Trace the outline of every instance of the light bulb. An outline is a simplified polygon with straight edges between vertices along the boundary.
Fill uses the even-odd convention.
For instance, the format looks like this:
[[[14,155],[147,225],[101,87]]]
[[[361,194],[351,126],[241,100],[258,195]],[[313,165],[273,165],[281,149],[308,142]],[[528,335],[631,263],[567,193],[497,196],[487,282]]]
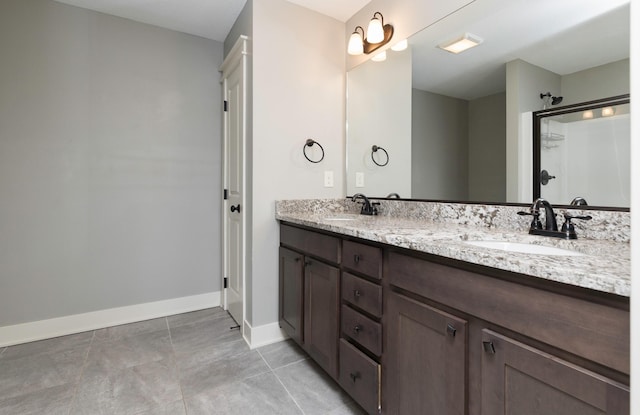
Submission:
[[[355,30],[350,37],[348,45],[348,55],[359,55],[363,54],[363,41],[360,34]]]
[[[405,39],[397,43],[393,46],[390,48],[394,51],[402,51],[408,48],[408,43],[407,39]]]
[[[377,62],[385,61],[386,59],[386,51],[382,51],[384,52],[381,52],[372,57],[371,60]]]
[[[592,110],[587,110],[583,112],[583,119],[592,119],[594,116],[594,114]]]
[[[375,17],[369,22],[367,33],[367,41],[374,44],[382,42],[384,39],[384,31],[381,20]]]

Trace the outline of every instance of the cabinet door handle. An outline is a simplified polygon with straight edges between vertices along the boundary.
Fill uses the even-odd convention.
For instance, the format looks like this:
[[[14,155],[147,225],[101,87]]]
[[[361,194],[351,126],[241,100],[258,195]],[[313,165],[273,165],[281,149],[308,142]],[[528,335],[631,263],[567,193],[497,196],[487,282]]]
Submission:
[[[353,383],[355,383],[357,379],[359,379],[361,376],[359,372],[353,373],[353,372],[349,375]]]
[[[357,265],[361,259],[360,255],[356,254],[354,256],[354,261]]]
[[[485,352],[491,354],[495,354],[496,352],[495,347],[492,341],[483,341],[483,348]]]
[[[363,328],[362,325],[358,324],[356,324],[353,328],[354,333],[358,334],[362,329]]]
[[[305,260],[304,265],[305,267],[313,265],[311,264],[313,263],[309,260]]]
[[[240,213],[241,209],[241,207],[239,203],[238,205],[234,206],[233,204],[230,208],[231,213],[232,212],[236,212]]]
[[[362,293],[358,290],[357,289],[353,291],[353,294],[355,298],[361,297]]]
[[[448,335],[452,337],[455,337],[457,331],[453,325],[449,324],[447,324],[447,326],[446,330]]]

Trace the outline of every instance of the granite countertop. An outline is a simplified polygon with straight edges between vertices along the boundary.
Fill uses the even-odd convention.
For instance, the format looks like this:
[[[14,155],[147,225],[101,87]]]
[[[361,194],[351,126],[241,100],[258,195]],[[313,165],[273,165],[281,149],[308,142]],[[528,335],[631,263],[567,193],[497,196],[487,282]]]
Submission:
[[[359,215],[352,212],[324,210],[316,212],[307,210],[299,212],[276,209],[276,219],[283,221],[404,248],[518,273],[622,296],[630,297],[630,248],[628,242],[589,239],[565,240],[554,238],[530,235],[525,231],[482,227],[466,224],[446,223],[408,217],[374,216]],[[551,246],[567,249],[585,254],[581,256],[556,256],[520,253],[474,246],[464,241],[487,240],[515,242]]]

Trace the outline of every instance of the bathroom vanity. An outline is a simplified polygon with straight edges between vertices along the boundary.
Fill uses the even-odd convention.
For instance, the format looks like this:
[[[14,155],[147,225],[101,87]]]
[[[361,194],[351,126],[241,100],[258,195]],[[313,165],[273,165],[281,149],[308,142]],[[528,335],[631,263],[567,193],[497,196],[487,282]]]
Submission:
[[[502,214],[509,218],[514,207],[449,207],[463,210],[451,215],[458,223],[430,221],[427,214],[413,211],[404,217],[362,217],[345,200],[343,209],[323,210],[320,203],[305,206],[299,212],[284,205],[278,207],[277,218],[281,221],[280,272],[280,322],[283,329],[369,413],[400,414],[629,414],[629,263],[628,242],[600,240],[554,241],[517,231],[505,231],[485,222],[499,223]],[[469,245],[467,241],[487,238],[553,245],[584,254],[580,256],[555,256],[509,252]],[[384,201],[380,209],[389,213],[406,202]]]

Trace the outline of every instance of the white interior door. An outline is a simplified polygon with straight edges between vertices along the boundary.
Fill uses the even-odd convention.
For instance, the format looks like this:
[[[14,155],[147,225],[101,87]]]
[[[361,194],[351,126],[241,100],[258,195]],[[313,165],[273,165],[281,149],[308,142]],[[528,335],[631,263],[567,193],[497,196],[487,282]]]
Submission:
[[[242,35],[222,65],[225,106],[224,117],[224,181],[227,197],[225,201],[223,210],[224,232],[224,274],[226,278],[226,286],[224,290],[224,306],[239,325],[243,328],[244,314],[244,273],[245,245],[245,225],[246,210],[244,193],[245,187],[245,114],[246,38]]]

